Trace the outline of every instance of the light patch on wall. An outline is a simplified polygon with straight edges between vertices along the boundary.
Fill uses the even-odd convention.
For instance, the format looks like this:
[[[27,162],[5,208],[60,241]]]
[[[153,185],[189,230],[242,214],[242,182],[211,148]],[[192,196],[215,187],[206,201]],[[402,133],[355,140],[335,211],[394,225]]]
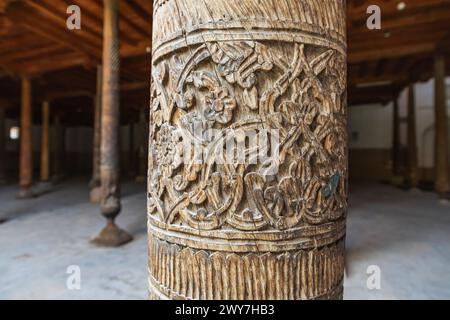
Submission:
[[[11,140],[18,140],[20,136],[20,128],[15,126],[13,127],[11,127],[9,132],[9,136]]]
[[[447,82],[446,89],[447,105],[448,106],[450,106],[450,84],[448,83]]]

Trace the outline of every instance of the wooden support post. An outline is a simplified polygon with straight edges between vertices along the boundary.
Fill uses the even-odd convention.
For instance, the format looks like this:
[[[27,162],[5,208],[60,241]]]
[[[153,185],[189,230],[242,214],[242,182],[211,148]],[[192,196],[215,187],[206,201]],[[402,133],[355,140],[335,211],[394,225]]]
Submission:
[[[22,96],[21,103],[20,130],[20,184],[20,191],[18,195],[18,199],[25,199],[35,197],[31,189],[33,181],[32,142],[32,91],[30,78],[22,77],[21,84],[21,91]]]
[[[449,151],[448,146],[449,142],[448,135],[448,126],[447,103],[445,83],[445,58],[442,54],[435,57],[434,69],[435,77],[435,160],[435,190],[441,197],[448,198],[450,190],[449,173]]]
[[[6,137],[5,116],[5,108],[0,106],[0,185],[1,185],[6,183],[6,165],[7,161],[6,156],[7,156],[5,148],[6,146]]]
[[[392,168],[393,178],[394,184],[398,184],[397,178],[400,176],[401,168],[401,152],[400,135],[399,110],[398,97],[396,97],[393,102],[393,117],[392,122],[393,134],[392,139],[393,137],[392,152]]]
[[[56,113],[54,116],[53,138],[52,138],[54,149],[51,164],[52,162],[52,182],[57,183],[64,179],[65,173],[65,128],[62,122],[61,115]]]
[[[118,26],[119,22],[119,0],[104,0],[103,59],[103,79],[101,121],[101,162],[100,167],[101,189],[101,213],[107,220],[107,225],[93,241],[94,243],[104,246],[120,246],[132,240],[132,237],[124,231],[117,227],[115,220],[121,209],[119,171],[119,133],[120,127],[119,88],[120,66],[119,37],[119,30]]]
[[[134,128],[135,130],[134,120],[132,119],[129,125],[129,144],[128,142],[129,148],[129,165],[128,169],[130,177],[134,178],[136,174],[136,158],[135,149]]]
[[[165,299],[342,299],[344,271],[344,247],[347,201],[346,21],[345,1],[289,0],[266,1],[254,0],[220,0],[208,1],[175,0],[157,2],[154,12],[150,136],[148,192],[149,280],[151,297]]]
[[[416,123],[415,96],[415,85],[410,83],[408,90],[408,104],[407,127],[408,155],[408,185],[413,189],[418,187],[419,181],[418,167],[417,158],[417,146]]]
[[[44,101],[42,108],[42,122],[41,145],[41,152],[40,175],[40,183],[48,184],[50,180],[50,139],[49,135],[50,127],[50,105],[48,101]]]
[[[139,144],[138,148],[138,171],[136,179],[136,182],[141,183],[145,182],[147,178],[147,161],[149,137],[148,134],[148,125],[147,116],[148,108],[141,108],[139,114],[139,119],[138,126],[139,130],[138,143]]]
[[[100,203],[101,195],[100,169],[101,145],[101,120],[102,98],[102,67],[98,65],[97,70],[97,86],[96,95],[94,98],[94,117],[93,140],[93,167],[92,178],[90,182],[90,201],[93,203]]]

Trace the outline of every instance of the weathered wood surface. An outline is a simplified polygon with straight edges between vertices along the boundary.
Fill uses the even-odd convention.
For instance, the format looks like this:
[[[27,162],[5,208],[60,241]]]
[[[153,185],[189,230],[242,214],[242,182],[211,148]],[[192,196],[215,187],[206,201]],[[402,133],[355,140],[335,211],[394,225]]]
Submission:
[[[33,181],[32,142],[32,90],[30,78],[23,77],[21,83],[21,104],[20,127],[20,164],[19,183],[21,189],[17,198],[27,198],[34,197],[30,189],[32,185]]]
[[[417,188],[419,183],[419,175],[417,153],[417,131],[416,126],[417,122],[416,117],[415,88],[414,84],[410,84],[408,88],[408,105],[407,126],[408,156],[408,178],[407,176],[408,183],[411,188]]]
[[[122,245],[132,240],[131,236],[119,228],[115,223],[115,219],[121,210],[119,151],[120,112],[119,97],[120,64],[119,41],[119,14],[118,10],[119,6],[119,0],[104,0],[104,24],[103,35],[104,39],[103,48],[103,74],[102,97],[101,124],[101,149],[100,166],[101,194],[100,209],[102,214],[107,220],[107,225],[93,241],[96,244],[104,246],[114,247]]]
[[[154,12],[148,193],[149,271],[150,297],[162,299],[305,299],[341,298],[343,291],[345,225],[347,202],[346,66],[345,1],[285,0],[276,1],[238,0],[154,0]],[[210,128],[230,132],[232,138],[239,140],[239,131],[263,131],[279,135],[278,155],[273,163],[238,163],[219,160],[215,151],[223,151],[224,137],[214,139],[202,138],[200,144],[212,148],[200,162],[179,145],[180,138],[196,137],[195,127],[201,127],[201,135]],[[256,144],[237,145],[232,149],[239,154],[250,154],[253,147],[261,147],[262,139]],[[267,166],[278,164],[278,172],[267,172]],[[271,144],[265,144],[271,152],[277,149]]]
[[[100,201],[101,188],[100,173],[101,141],[101,120],[102,98],[102,75],[103,71],[101,66],[97,66],[97,77],[96,94],[94,98],[94,112],[93,145],[93,149],[92,178],[90,182],[90,201],[93,203],[99,203]]]
[[[40,174],[40,181],[44,183],[48,183],[50,179],[50,105],[48,101],[44,101],[42,108],[42,121],[41,144],[41,151]]]

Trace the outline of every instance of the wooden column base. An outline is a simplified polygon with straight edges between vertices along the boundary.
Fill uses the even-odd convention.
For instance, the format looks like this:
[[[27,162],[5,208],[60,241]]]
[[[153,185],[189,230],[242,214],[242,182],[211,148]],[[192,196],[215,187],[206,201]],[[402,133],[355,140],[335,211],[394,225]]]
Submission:
[[[130,242],[133,240],[133,237],[123,230],[117,227],[113,222],[109,222],[105,228],[100,232],[98,236],[94,238],[91,242],[96,245],[106,247],[118,247]]]

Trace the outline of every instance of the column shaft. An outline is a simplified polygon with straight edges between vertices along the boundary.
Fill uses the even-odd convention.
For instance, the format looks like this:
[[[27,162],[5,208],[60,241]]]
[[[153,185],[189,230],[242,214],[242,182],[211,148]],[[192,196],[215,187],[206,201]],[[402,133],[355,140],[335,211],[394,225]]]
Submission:
[[[417,154],[417,146],[416,123],[415,98],[415,88],[414,84],[410,84],[408,90],[408,104],[407,127],[408,155],[408,182],[411,188],[415,188],[418,187],[419,179],[418,173]]]
[[[6,137],[5,116],[5,108],[0,106],[0,185],[6,183],[6,165],[7,161],[6,156],[7,158],[6,147]]]
[[[148,136],[148,125],[147,116],[148,108],[141,108],[139,115],[139,121],[138,126],[139,130],[138,143],[138,171],[136,179],[137,182],[145,182],[147,175],[147,165],[148,143],[149,143]]]
[[[394,101],[393,108],[393,142],[392,153],[393,173],[393,177],[401,175],[400,174],[401,162],[401,153],[400,134],[399,111],[398,99],[397,97]]]
[[[96,94],[94,98],[94,116],[93,139],[93,147],[92,178],[90,184],[91,191],[90,192],[90,201],[93,203],[99,203],[101,190],[100,185],[100,169],[101,147],[101,120],[102,98],[102,75],[103,71],[101,66],[97,66],[97,87]]]
[[[49,182],[50,178],[50,142],[49,133],[50,127],[49,129],[50,121],[50,106],[48,101],[44,101],[42,108],[42,122],[41,145],[41,149],[40,178],[41,182]]]
[[[22,93],[21,104],[20,127],[20,175],[19,173],[20,182],[19,182],[21,190],[18,196],[20,198],[28,198],[33,196],[33,195],[30,189],[33,181],[32,138],[32,101],[31,82],[29,78],[23,77],[21,81],[21,87]]]
[[[252,0],[183,0],[157,1],[154,10],[148,192],[149,278],[151,297],[166,299],[342,299],[343,285],[345,225],[347,201],[346,52],[345,1],[289,0],[266,1]]]
[[[120,229],[115,225],[114,220],[121,210],[120,194],[119,167],[119,132],[120,128],[119,89],[120,65],[119,38],[119,16],[118,12],[119,8],[119,0],[104,0],[103,59],[103,79],[101,121],[101,154],[100,167],[101,189],[101,213],[107,220],[107,225],[93,241],[97,244],[107,246],[118,246],[128,242],[132,239],[127,233]]]
[[[448,126],[447,103],[445,84],[445,60],[444,56],[437,56],[435,59],[434,69],[435,73],[435,146],[435,189],[437,193],[443,195],[448,194],[450,190],[449,175],[449,163],[448,146],[449,142],[448,137]]]
[[[54,148],[53,153],[51,164],[52,164],[52,178],[53,182],[57,182],[63,179],[65,172],[65,164],[64,166],[65,158],[65,129],[62,123],[61,115],[55,113],[54,117],[53,140],[52,138]]]

